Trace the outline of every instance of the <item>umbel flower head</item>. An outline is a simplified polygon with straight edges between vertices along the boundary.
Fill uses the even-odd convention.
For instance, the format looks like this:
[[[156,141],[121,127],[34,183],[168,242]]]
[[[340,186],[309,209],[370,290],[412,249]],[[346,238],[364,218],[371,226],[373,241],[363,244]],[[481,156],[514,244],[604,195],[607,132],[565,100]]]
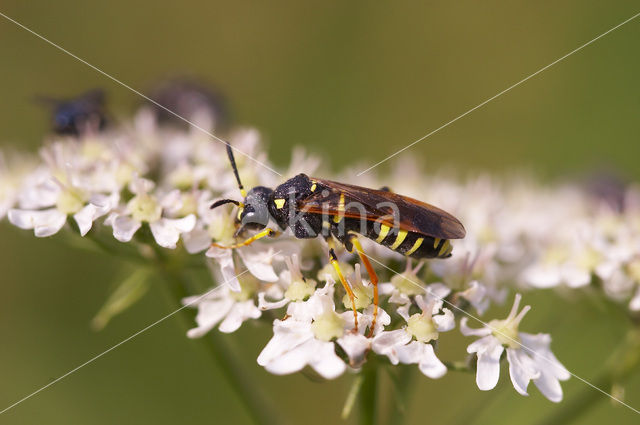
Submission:
[[[553,402],[562,399],[561,381],[570,375],[550,350],[550,335],[521,333],[519,326],[529,307],[519,310],[521,296],[517,294],[512,311],[505,320],[488,319],[481,329],[468,327],[468,315],[483,315],[502,302],[510,291],[554,287],[576,290],[590,286],[633,311],[640,311],[640,190],[631,186],[624,195],[624,209],[614,210],[576,186],[545,186],[526,178],[502,180],[484,176],[462,181],[438,175],[429,177],[408,167],[380,181],[370,172],[362,180],[338,175],[333,178],[378,187],[387,185],[395,190],[443,207],[462,219],[468,231],[465,239],[454,242],[452,258],[415,263],[371,240],[363,240],[364,251],[370,255],[380,277],[378,307],[369,274],[363,274],[357,256],[337,246],[335,254],[347,286],[356,295],[352,305],[329,258],[329,247],[323,238],[300,240],[287,229],[277,238],[266,238],[235,249],[220,249],[238,242],[239,208],[232,203],[211,211],[210,204],[219,199],[236,199],[241,195],[226,156],[226,146],[194,130],[165,123],[145,107],[128,123],[72,136],[51,136],[41,150],[40,157],[0,164],[0,212],[13,224],[43,237],[66,231],[157,265],[205,266],[213,281],[199,284],[209,291],[185,297],[183,303],[197,310],[194,327],[188,331],[188,338],[200,338],[211,332],[231,333],[253,321],[268,322],[273,334],[256,361],[272,374],[286,374],[308,369],[329,380],[349,371],[358,371],[374,358],[382,365],[415,365],[416,372],[434,380],[446,374],[451,360],[442,356],[443,334],[480,337],[466,349],[477,358],[476,383],[482,391],[496,387],[501,363],[506,360],[514,388],[524,396],[531,381]],[[263,150],[259,133],[255,129],[230,129],[227,140],[238,152],[236,163],[239,175],[248,188],[260,185],[273,187],[282,182]],[[296,150],[289,169],[313,174],[320,161]],[[442,246],[443,253],[450,252],[450,246]],[[213,126],[215,119],[203,120]]]

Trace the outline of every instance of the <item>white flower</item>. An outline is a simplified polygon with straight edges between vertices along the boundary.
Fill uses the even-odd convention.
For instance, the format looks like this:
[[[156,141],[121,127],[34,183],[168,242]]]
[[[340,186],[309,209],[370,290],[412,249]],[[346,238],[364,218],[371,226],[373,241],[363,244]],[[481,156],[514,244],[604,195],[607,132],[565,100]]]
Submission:
[[[439,338],[439,333],[449,331],[455,327],[455,321],[453,313],[448,309],[442,307],[443,303],[442,299],[427,296],[417,295],[414,299],[423,312],[409,316],[409,305],[398,308],[398,312],[405,320],[407,325],[401,329],[381,332],[373,338],[372,348],[376,353],[387,356],[392,364],[402,363],[407,364],[418,364],[420,370],[424,375],[435,379],[443,376],[447,370],[446,366],[437,358],[431,343]]]
[[[314,279],[307,279],[302,274],[298,255],[294,255],[285,257],[285,262],[288,268],[282,271],[279,278],[279,285],[274,285],[274,290],[269,293],[266,292],[259,294],[259,308],[262,310],[269,310],[281,308],[288,304],[291,301],[304,301],[314,294],[317,283]]]
[[[37,165],[30,159],[21,155],[11,155],[8,159],[0,150],[0,219],[2,219],[6,214],[17,202],[22,188],[26,182],[33,178]]]
[[[477,312],[481,315],[488,309],[490,303],[490,299],[488,293],[488,288],[475,280],[471,282],[470,281],[469,286],[466,290],[459,292],[460,297],[465,299],[475,308]]]
[[[219,324],[218,329],[225,333],[231,333],[237,330],[243,322],[249,319],[258,319],[261,315],[261,311],[255,304],[254,298],[260,287],[260,283],[251,276],[243,276],[239,281],[240,291],[232,291],[226,281],[223,286],[212,289],[203,295],[187,297],[182,301],[184,305],[198,308],[196,319],[197,326],[186,333],[189,338],[196,338],[204,335]]]
[[[632,260],[613,271],[610,277],[603,280],[603,286],[606,294],[612,299],[622,301],[630,298],[628,309],[635,312],[640,310],[640,258],[633,258]]]
[[[480,390],[489,390],[494,388],[498,382],[500,370],[500,360],[506,346],[510,377],[516,391],[523,395],[527,395],[527,388],[530,381],[534,383],[545,397],[554,402],[559,402],[562,398],[562,390],[559,381],[566,380],[570,377],[569,373],[553,354],[550,349],[551,337],[546,334],[539,334],[535,335],[519,332],[519,323],[531,307],[526,306],[518,313],[521,296],[517,293],[511,312],[505,320],[493,320],[480,329],[473,329],[468,327],[466,318],[461,319],[461,330],[463,334],[468,336],[473,335],[482,337],[468,346],[466,351],[477,354],[477,366],[476,381]]]
[[[33,229],[36,236],[45,237],[56,234],[64,225],[69,215],[73,216],[83,237],[91,228],[94,221],[110,212],[117,206],[119,199],[119,194],[115,192],[109,195],[98,193],[90,193],[82,189],[62,184],[54,178],[50,178],[32,186],[24,188],[21,196],[24,200],[23,204],[30,205],[34,208],[10,209],[8,215],[9,221],[16,226],[25,229]]]
[[[213,246],[206,252],[206,256],[213,259],[219,264],[221,272],[225,281],[228,281],[230,287],[235,291],[238,287],[235,276],[236,274],[236,265],[234,261],[234,252],[236,252],[251,274],[263,282],[275,282],[279,279],[277,274],[274,269],[274,263],[278,263],[283,262],[285,257],[291,255],[296,252],[297,247],[290,244],[285,241],[280,241],[268,244],[257,243],[234,250],[230,249],[224,249]]]
[[[361,271],[361,267],[359,263],[356,263],[354,267],[354,271],[348,279],[347,279],[355,297],[354,303],[357,310],[362,310],[370,306],[373,301],[373,286],[368,282],[365,283],[362,278]],[[345,309],[352,309],[352,304],[349,295],[345,294],[342,300]]]
[[[308,365],[326,379],[332,379],[341,375],[346,370],[346,365],[343,360],[338,357],[335,351],[334,339],[343,337],[345,333],[346,319],[336,312],[333,300],[333,284],[328,282],[323,288],[318,289],[308,301],[289,304],[286,319],[274,321],[274,335],[262,351],[257,360],[260,365],[265,367],[269,372],[276,374],[287,374],[296,372]]]
[[[287,374],[296,372],[308,365],[326,379],[334,379],[346,370],[346,364],[335,352],[335,343],[339,344],[348,356],[350,365],[357,368],[362,362],[365,354],[370,347],[370,339],[363,335],[366,328],[370,325],[373,318],[373,306],[369,306],[363,313],[358,313],[359,333],[354,332],[354,315],[352,311],[336,312],[333,298],[334,294],[334,281],[329,279],[323,288],[318,288],[308,300],[289,303],[286,319],[274,321],[274,335],[258,357],[258,363],[274,374]],[[390,317],[383,310],[379,309],[375,334],[390,323]]]
[[[406,268],[404,272],[400,274],[394,274],[389,282],[379,283],[379,290],[381,295],[390,295],[389,301],[396,304],[406,304],[411,302],[411,297],[420,294],[424,294],[427,286],[417,275],[424,265],[424,261],[419,262],[415,267],[412,267],[411,259],[407,259]]]
[[[163,217],[163,200],[159,200],[149,192],[153,189],[154,183],[148,180],[139,178],[131,182],[130,189],[135,195],[128,203],[123,213],[113,213],[108,219],[107,223],[113,227],[114,238],[122,242],[129,242],[143,223],[148,223],[154,238],[158,245],[172,249],[176,247],[180,234],[189,232],[195,227],[196,219],[195,214],[190,214],[182,218],[171,218]]]

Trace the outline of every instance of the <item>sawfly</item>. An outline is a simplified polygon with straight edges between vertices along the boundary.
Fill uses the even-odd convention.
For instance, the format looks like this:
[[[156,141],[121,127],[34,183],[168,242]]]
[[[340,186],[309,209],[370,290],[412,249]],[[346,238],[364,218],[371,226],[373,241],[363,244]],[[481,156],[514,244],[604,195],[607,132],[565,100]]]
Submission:
[[[264,237],[275,237],[288,228],[297,239],[306,239],[323,236],[329,244],[329,259],[350,299],[355,318],[355,330],[358,326],[354,293],[341,271],[334,249],[335,241],[339,242],[350,252],[356,251],[370,278],[373,288],[374,313],[369,333],[373,332],[377,315],[378,299],[377,276],[358,239],[359,235],[368,238],[396,252],[415,259],[450,257],[452,252],[451,240],[465,237],[465,229],[458,219],[441,209],[415,199],[394,193],[387,188],[377,190],[298,174],[273,189],[258,185],[246,192],[241,182],[231,146],[227,143],[227,153],[243,199],[239,201],[228,199],[218,200],[211,205],[212,209],[230,203],[239,207],[236,219],[238,227],[235,235],[240,236],[249,231],[258,232],[241,242],[227,247],[214,243],[215,247],[232,249],[248,245]]]

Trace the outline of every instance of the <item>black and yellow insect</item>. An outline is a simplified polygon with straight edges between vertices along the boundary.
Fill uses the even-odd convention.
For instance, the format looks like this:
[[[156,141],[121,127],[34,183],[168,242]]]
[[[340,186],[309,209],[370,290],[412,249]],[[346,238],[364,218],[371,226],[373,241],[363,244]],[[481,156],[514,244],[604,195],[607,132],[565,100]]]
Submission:
[[[222,248],[236,248],[248,245],[263,237],[274,236],[289,228],[296,238],[305,239],[324,236],[329,244],[329,259],[350,299],[357,320],[353,291],[341,272],[333,246],[336,239],[351,253],[355,249],[367,271],[374,289],[374,317],[370,334],[375,323],[378,301],[377,276],[357,237],[363,236],[408,257],[419,259],[428,258],[449,258],[453,248],[448,240],[463,238],[466,232],[459,220],[443,210],[412,198],[396,194],[387,189],[377,190],[311,177],[301,173],[273,189],[261,186],[254,187],[247,193],[242,186],[231,147],[227,144],[227,152],[243,198],[242,202],[226,199],[215,202],[211,209],[231,202],[239,207],[237,218],[238,228],[236,235],[242,235],[247,231],[258,231],[254,235],[239,243],[229,246],[213,245]],[[267,227],[272,221],[274,226]]]

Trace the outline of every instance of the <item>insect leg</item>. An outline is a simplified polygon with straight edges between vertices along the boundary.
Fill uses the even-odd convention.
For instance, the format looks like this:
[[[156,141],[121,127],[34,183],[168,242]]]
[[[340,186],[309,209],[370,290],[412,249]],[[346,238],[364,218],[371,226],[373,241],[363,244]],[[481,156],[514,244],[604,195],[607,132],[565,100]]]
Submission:
[[[329,250],[329,259],[345,290],[350,299],[354,315],[355,331],[358,332],[358,325],[357,312],[355,302],[355,296],[351,288],[345,278],[340,268],[334,249],[331,247]]]
[[[362,247],[357,237],[355,236],[351,236],[351,241],[357,252],[360,258],[366,269],[370,279],[373,286],[373,302],[374,304],[373,317],[368,336],[371,337],[373,334],[377,318],[378,310],[379,299],[378,290],[378,278],[367,256],[364,252]]]
[[[216,243],[215,242],[210,245],[212,246],[224,249],[232,249],[241,247],[249,245],[254,242],[258,240],[268,236],[272,236],[276,235],[276,231],[270,228],[267,228],[262,231],[251,237],[242,242],[228,246],[223,246]]]

